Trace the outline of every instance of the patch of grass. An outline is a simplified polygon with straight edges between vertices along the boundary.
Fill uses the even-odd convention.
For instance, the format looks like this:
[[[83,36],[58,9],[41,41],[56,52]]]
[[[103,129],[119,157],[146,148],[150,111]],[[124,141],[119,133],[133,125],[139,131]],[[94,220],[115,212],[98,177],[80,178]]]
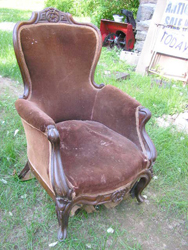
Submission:
[[[173,211],[177,214],[183,214],[188,216],[188,160],[187,148],[188,146],[188,135],[178,132],[173,128],[158,128],[155,124],[154,127],[150,125],[149,132],[156,146],[158,154],[156,163],[154,166],[155,175],[159,177],[154,183],[154,187],[157,190],[158,194],[156,198],[157,203],[162,205],[166,207],[169,213]]]
[[[172,114],[182,112],[185,108],[188,102],[188,88],[186,87],[184,88],[180,82],[165,80],[169,82],[168,87],[159,87],[155,82],[156,76],[143,76],[134,72],[134,67],[128,65],[123,61],[119,61],[119,53],[121,52],[115,49],[111,50],[104,48],[103,49],[99,64],[97,67],[97,71],[95,75],[96,82],[99,83],[111,84],[119,88],[127,93],[131,96],[136,98],[142,105],[149,108],[152,112],[153,116],[158,117],[164,114]],[[120,82],[114,80],[116,79],[108,78],[108,71],[112,73],[116,71],[123,72],[127,72],[131,75],[129,80],[123,80]]]
[[[5,31],[1,31],[0,29],[0,39],[1,43],[0,50],[0,75],[2,75],[4,77],[8,77],[18,81],[21,82],[22,80],[18,65],[16,60],[14,51],[13,47],[12,32]]]
[[[164,79],[169,83],[161,87],[155,81],[156,76],[142,76],[134,72],[134,68],[124,62],[119,61],[119,51],[115,49],[111,50],[104,48],[96,71],[95,78],[97,83],[102,83],[111,84],[119,88],[138,100],[142,105],[150,109],[153,115],[146,128],[156,147],[158,155],[156,163],[154,166],[154,172],[159,178],[155,183],[154,187],[158,190],[158,195],[155,201],[160,205],[166,206],[171,211],[175,211],[175,213],[183,214],[188,216],[188,195],[188,156],[187,152],[188,144],[188,135],[183,133],[178,132],[173,128],[159,128],[155,121],[155,117],[160,117],[164,114],[174,115],[172,114],[183,112],[186,108],[188,104],[188,87],[183,87],[182,83]],[[119,82],[108,77],[108,73],[116,72],[114,71],[127,72],[130,74],[130,79]]]
[[[0,22],[16,22],[20,21],[29,20],[30,16],[31,18],[31,13],[32,13],[29,9],[28,11],[15,9],[0,8]]]
[[[134,72],[134,68],[128,65],[124,62],[119,61],[119,51],[115,50],[110,50],[103,48],[100,60],[96,70],[95,79],[97,83],[104,83],[111,84],[121,89],[137,99],[144,106],[148,107],[152,111],[153,116],[148,125],[147,128],[156,146],[158,154],[157,162],[154,169],[161,177],[159,182],[159,190],[163,182],[167,191],[164,197],[161,198],[157,201],[162,204],[179,209],[181,214],[182,210],[185,212],[188,205],[184,198],[187,193],[187,168],[187,164],[188,160],[187,155],[187,135],[184,135],[185,139],[180,141],[181,134],[177,132],[160,128],[156,124],[154,118],[162,116],[164,114],[172,114],[182,112],[185,108],[188,102],[188,87],[183,87],[181,83],[170,81],[167,87],[159,87],[155,82],[153,76],[142,76]],[[8,76],[17,80],[21,81],[20,73],[17,65],[12,46],[12,40],[11,33],[7,32],[0,32],[3,42],[0,57],[0,73],[4,76]],[[114,71],[129,72],[130,76],[130,80],[124,80],[118,83],[115,79],[107,77],[110,71],[111,75]],[[14,144],[7,142],[5,150],[7,151],[10,158],[14,158],[16,153],[15,150]]]
[[[0,108],[1,112],[0,123],[0,136],[2,140],[0,151],[0,163],[1,167],[0,176],[0,223],[1,249],[5,250],[20,249],[27,250],[38,249],[49,249],[48,244],[57,241],[57,233],[58,225],[56,216],[54,203],[49,197],[39,183],[34,179],[27,182],[21,182],[15,173],[19,173],[22,169],[27,160],[26,153],[26,141],[24,131],[19,117],[14,107],[14,103],[17,97],[13,96],[10,90],[7,87],[6,91],[2,90],[0,98]],[[131,234],[121,226],[121,220],[112,221],[106,213],[106,209],[100,206],[100,213],[96,213],[89,215],[82,211],[74,217],[69,219],[69,237],[63,242],[56,245],[55,249],[87,249],[87,244],[91,244],[92,249],[119,249],[142,250],[141,243],[138,242],[136,238],[132,238]],[[106,231],[111,225],[116,232],[112,235],[107,233]],[[19,132],[14,136],[15,130]],[[18,85],[14,83],[15,87]]]
[[[187,217],[188,198],[188,156],[187,152],[188,140],[188,136],[182,133],[177,132],[172,128],[159,128],[154,118],[166,114],[172,114],[181,112],[185,109],[188,102],[188,90],[187,86],[183,88],[181,83],[172,81],[168,81],[168,86],[159,87],[155,81],[156,76],[142,76],[134,72],[134,67],[128,65],[124,62],[118,60],[119,51],[104,48],[95,75],[95,79],[97,83],[111,84],[121,89],[137,99],[144,106],[150,109],[153,114],[153,116],[147,126],[147,130],[157,149],[158,155],[156,163],[154,166],[154,173],[159,179],[153,180],[151,184],[148,188],[151,192],[155,192],[155,197],[151,198],[152,202],[165,210],[164,214],[172,213],[177,214],[183,218]],[[14,105],[15,98],[7,88],[7,91],[2,92],[0,98],[0,137],[2,140],[0,151],[0,163],[1,167],[0,176],[0,233],[3,249],[48,249],[48,244],[57,240],[57,222],[55,212],[54,204],[35,179],[24,183],[18,179],[17,174],[13,175],[13,171],[17,173],[22,169],[26,161],[26,145],[25,136],[20,119],[15,110]],[[65,241],[56,245],[55,249],[86,249],[86,244],[91,244],[92,249],[119,249],[142,250],[142,241],[131,235],[117,215],[100,208],[100,213],[95,213],[88,216],[85,212],[81,212],[75,217],[70,219],[69,226],[69,236]],[[21,82],[21,78],[14,54],[12,43],[12,36],[11,32],[2,32],[1,30],[0,35],[1,44],[0,51],[0,75],[9,77],[17,81]],[[114,71],[129,72],[130,76],[130,80],[125,80],[118,82],[113,78],[108,78],[108,73],[112,74]],[[108,235],[106,231],[111,225],[116,231],[113,235]],[[14,136],[15,129],[19,129],[18,133]],[[19,15],[15,14],[14,21]],[[116,207],[113,211],[119,211]],[[154,218],[150,215],[150,221]],[[25,194],[28,196],[23,198]]]

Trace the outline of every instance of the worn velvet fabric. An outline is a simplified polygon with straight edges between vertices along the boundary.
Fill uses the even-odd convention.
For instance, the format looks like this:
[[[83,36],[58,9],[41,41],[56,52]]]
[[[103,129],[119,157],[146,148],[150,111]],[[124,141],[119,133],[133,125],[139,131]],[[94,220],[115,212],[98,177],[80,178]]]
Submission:
[[[29,72],[32,84],[30,100],[34,102],[56,122],[73,119],[89,119],[95,96],[96,90],[90,82],[91,72],[97,46],[97,36],[95,31],[91,27],[66,24],[57,24],[49,23],[47,24],[43,24],[29,25],[20,31],[20,37],[24,56]]]
[[[122,91],[111,85],[107,85],[99,91],[96,96],[95,103],[93,110],[92,116],[92,120],[97,121],[107,126],[113,130],[128,138],[133,142],[141,149],[141,148],[137,132],[136,119],[136,110],[140,103]]]
[[[24,100],[25,99],[20,99],[15,102],[15,106],[19,114],[22,118],[24,120],[32,126],[42,131],[43,132],[45,132],[48,125],[55,125],[55,123],[52,119],[51,117],[50,117],[44,112],[39,108],[38,108],[36,104],[30,101]]]
[[[49,166],[51,154],[50,156],[50,144],[45,134],[40,132],[37,128],[36,130],[33,126],[31,126],[23,120],[22,121],[26,135],[27,143],[27,153],[28,159],[32,167],[32,169],[36,175],[39,175],[41,179],[42,179],[51,191],[54,192],[52,188],[52,185],[50,179],[50,173],[49,175],[50,170]]]
[[[146,166],[147,161],[142,152],[137,132],[138,125],[136,121],[136,111],[140,103],[115,87],[108,85],[100,89],[95,88],[92,82],[92,78],[95,66],[100,49],[100,43],[99,34],[92,27],[73,24],[57,23],[40,23],[23,25],[19,30],[18,35],[20,56],[23,60],[26,68],[24,74],[28,73],[30,79],[28,84],[29,94],[26,100],[17,100],[15,105],[20,116],[22,117],[27,139],[28,157],[33,167],[52,191],[50,176],[50,166],[51,149],[50,144],[45,133],[48,125],[52,125],[56,126],[60,134],[61,153],[62,163],[68,183],[73,187],[77,195],[82,194],[93,194],[109,192],[129,183],[133,181]]]
[[[57,124],[57,128],[60,134],[61,142],[60,151],[61,149],[61,157],[63,161],[63,165],[66,176],[73,187],[76,194],[92,194],[108,192],[124,185],[134,180],[134,179],[146,166],[147,161],[145,157],[135,144],[125,137],[117,133],[100,123],[92,121],[66,121]]]

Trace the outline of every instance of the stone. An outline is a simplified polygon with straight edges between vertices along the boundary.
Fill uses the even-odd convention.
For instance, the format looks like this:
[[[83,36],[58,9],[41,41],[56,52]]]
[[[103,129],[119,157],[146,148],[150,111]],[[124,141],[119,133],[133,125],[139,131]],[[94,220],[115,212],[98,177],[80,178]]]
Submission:
[[[137,41],[134,47],[134,50],[140,52],[141,52],[144,45],[144,41]]]
[[[114,233],[114,229],[110,227],[110,228],[107,229],[107,233],[113,234]]]
[[[183,132],[188,134],[188,112],[185,111],[184,113],[176,114],[172,116],[170,115],[164,115],[161,117],[156,118],[156,120],[158,124],[158,126],[163,127],[170,127],[168,126],[172,125],[176,126],[176,130],[180,132]]]
[[[188,113],[180,113],[179,115],[174,122],[174,125],[176,125],[178,131],[185,131],[183,132],[188,133]]]
[[[90,243],[87,243],[86,246],[88,249],[91,249],[92,247]]]
[[[51,248],[57,245],[58,243],[58,241],[55,242],[49,244],[50,249]]]
[[[143,21],[152,19],[152,18],[155,8],[156,5],[154,4],[148,3],[150,4],[140,4],[138,9],[137,16],[137,22],[139,21]]]
[[[140,2],[139,0],[140,4],[153,3],[157,4],[157,0],[140,0]]]
[[[129,73],[121,72],[115,71],[117,72],[111,72],[113,73],[107,76],[110,78],[115,78],[116,81],[127,80],[125,79],[130,79],[130,74]]]
[[[127,80],[125,79],[130,79],[130,74],[129,73],[119,72],[115,72],[116,81]]]
[[[143,31],[137,31],[135,38],[137,40],[141,41],[145,41],[147,34],[147,32]]]
[[[121,60],[128,62],[126,63],[133,66],[137,66],[139,60],[140,54],[135,52],[121,51],[120,56],[120,60]]]
[[[148,31],[151,21],[152,20],[147,20],[143,21],[137,22],[136,29],[138,31]]]

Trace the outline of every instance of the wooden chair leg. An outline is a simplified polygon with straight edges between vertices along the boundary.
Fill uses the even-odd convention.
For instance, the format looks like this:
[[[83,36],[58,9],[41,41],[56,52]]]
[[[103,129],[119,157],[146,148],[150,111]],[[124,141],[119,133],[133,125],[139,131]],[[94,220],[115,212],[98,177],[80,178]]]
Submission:
[[[68,222],[71,209],[72,205],[71,202],[65,199],[58,197],[56,197],[56,212],[58,220],[59,225],[58,238],[59,241],[62,241],[66,239],[67,235]]]
[[[136,198],[138,202],[142,202],[144,201],[144,197],[141,194],[143,190],[144,190],[151,180],[152,176],[151,172],[149,171],[147,171],[147,173],[141,176],[138,182],[136,183],[135,184],[132,189],[130,193],[133,198],[136,197]]]
[[[18,176],[19,179],[23,181],[29,180],[33,178],[34,178],[34,176],[31,171],[29,165],[29,161],[27,161],[24,168],[23,169]]]

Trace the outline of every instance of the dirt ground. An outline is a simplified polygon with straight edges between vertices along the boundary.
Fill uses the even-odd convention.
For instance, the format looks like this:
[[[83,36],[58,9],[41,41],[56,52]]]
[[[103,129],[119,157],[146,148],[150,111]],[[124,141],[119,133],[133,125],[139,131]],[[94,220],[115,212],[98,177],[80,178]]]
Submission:
[[[15,82],[8,78],[3,78],[1,75],[0,78],[0,92],[1,94],[8,89],[10,90],[11,95],[16,97],[16,96],[18,97],[22,95],[23,93],[23,87],[22,85]]]
[[[188,250],[188,240],[187,223],[185,218],[180,218],[173,214],[169,215],[166,211],[163,211],[161,207],[157,205],[154,198],[158,195],[153,190],[152,184],[146,190],[144,193],[147,197],[144,203],[140,205],[134,200],[130,199],[122,202],[117,208],[113,209],[109,209],[105,211],[105,219],[113,222],[115,217],[116,222],[120,227],[120,228],[128,231],[131,238],[136,238],[141,245],[144,250]],[[23,91],[23,86],[7,78],[0,77],[0,92],[1,94],[8,89],[12,96],[17,97],[21,95]],[[109,238],[107,245],[107,249],[112,244]]]

